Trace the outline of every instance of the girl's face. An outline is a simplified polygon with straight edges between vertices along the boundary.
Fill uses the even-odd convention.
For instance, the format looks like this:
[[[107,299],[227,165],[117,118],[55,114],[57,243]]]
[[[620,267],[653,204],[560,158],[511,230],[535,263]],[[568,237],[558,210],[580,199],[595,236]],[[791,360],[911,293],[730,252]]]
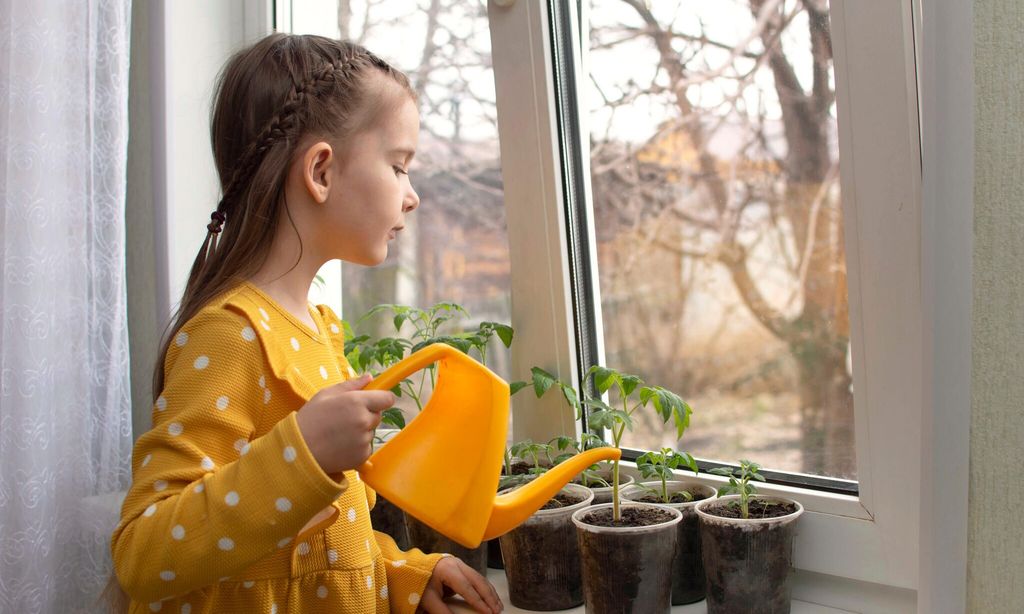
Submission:
[[[322,248],[327,259],[338,259],[369,266],[380,264],[388,255],[388,243],[397,237],[405,225],[405,216],[419,205],[419,197],[411,186],[408,170],[418,144],[419,116],[414,102],[405,94],[392,110],[385,111],[373,126],[355,135],[333,169],[334,176],[327,198],[322,204],[314,230],[317,245]]]

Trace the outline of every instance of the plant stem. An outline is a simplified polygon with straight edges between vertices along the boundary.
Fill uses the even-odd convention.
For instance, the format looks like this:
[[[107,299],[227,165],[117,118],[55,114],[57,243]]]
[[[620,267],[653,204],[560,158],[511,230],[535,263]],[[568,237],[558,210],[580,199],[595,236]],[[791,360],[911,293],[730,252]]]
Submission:
[[[670,499],[667,490],[667,483],[664,471],[663,473],[662,471],[661,476],[662,488],[662,497],[665,504],[670,503]]]

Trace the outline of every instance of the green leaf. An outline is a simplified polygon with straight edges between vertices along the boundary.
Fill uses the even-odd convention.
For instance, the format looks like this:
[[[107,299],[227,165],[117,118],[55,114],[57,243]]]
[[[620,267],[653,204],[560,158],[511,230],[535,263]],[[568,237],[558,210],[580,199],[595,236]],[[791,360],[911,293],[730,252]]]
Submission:
[[[578,444],[574,438],[562,435],[564,436],[558,436],[550,440],[549,444],[553,443],[556,448],[560,451],[568,449],[578,449]]]
[[[557,378],[540,367],[532,367],[531,370],[534,390],[537,398],[541,398],[557,380]]]
[[[576,393],[573,388],[560,382],[560,387],[563,397],[570,406],[576,410],[576,418],[579,419],[581,414],[581,406]]]
[[[529,385],[528,382],[522,381],[514,381],[509,384],[510,390],[510,396],[514,395],[518,392],[525,387]]]
[[[402,429],[406,426],[405,418],[401,411],[396,407],[392,407],[382,412],[381,423],[395,428]]]
[[[721,476],[728,477],[732,477],[733,473],[733,469],[728,467],[715,467],[717,468],[709,469],[708,473]]]
[[[600,393],[605,393],[615,384],[619,377],[618,373],[612,369],[607,368],[599,365],[595,365],[590,368],[588,374],[594,378],[595,385]]]
[[[512,327],[504,324],[495,323],[495,332],[506,348],[510,348],[514,335],[514,331]]]
[[[638,376],[626,374],[620,376],[620,380],[624,396],[628,397],[638,386],[643,384],[643,382]]]

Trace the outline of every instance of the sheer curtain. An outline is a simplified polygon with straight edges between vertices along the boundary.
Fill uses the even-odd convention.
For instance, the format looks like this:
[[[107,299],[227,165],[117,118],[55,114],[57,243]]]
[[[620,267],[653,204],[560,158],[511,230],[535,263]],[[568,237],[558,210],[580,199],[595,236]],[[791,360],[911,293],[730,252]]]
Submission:
[[[0,0],[0,241],[4,268],[0,283],[0,613],[97,612],[96,599],[109,574],[109,541],[113,518],[92,511],[128,484],[131,428],[124,243],[124,225],[130,0]]]

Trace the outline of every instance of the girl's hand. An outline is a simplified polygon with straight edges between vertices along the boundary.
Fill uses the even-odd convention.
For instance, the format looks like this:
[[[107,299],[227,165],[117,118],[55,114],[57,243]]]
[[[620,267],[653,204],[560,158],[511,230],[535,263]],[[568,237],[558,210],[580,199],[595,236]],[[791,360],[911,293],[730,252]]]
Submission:
[[[444,597],[453,593],[459,595],[475,610],[483,614],[497,614],[503,610],[503,605],[493,586],[479,573],[454,556],[444,556],[436,565],[420,600],[420,611],[430,614],[453,614],[451,609],[443,602]]]
[[[300,431],[310,451],[325,473],[332,474],[359,467],[370,455],[374,430],[380,422],[382,412],[395,404],[395,395],[390,391],[362,390],[373,378],[367,374],[360,377],[325,388],[316,393],[298,412],[296,419]]]

